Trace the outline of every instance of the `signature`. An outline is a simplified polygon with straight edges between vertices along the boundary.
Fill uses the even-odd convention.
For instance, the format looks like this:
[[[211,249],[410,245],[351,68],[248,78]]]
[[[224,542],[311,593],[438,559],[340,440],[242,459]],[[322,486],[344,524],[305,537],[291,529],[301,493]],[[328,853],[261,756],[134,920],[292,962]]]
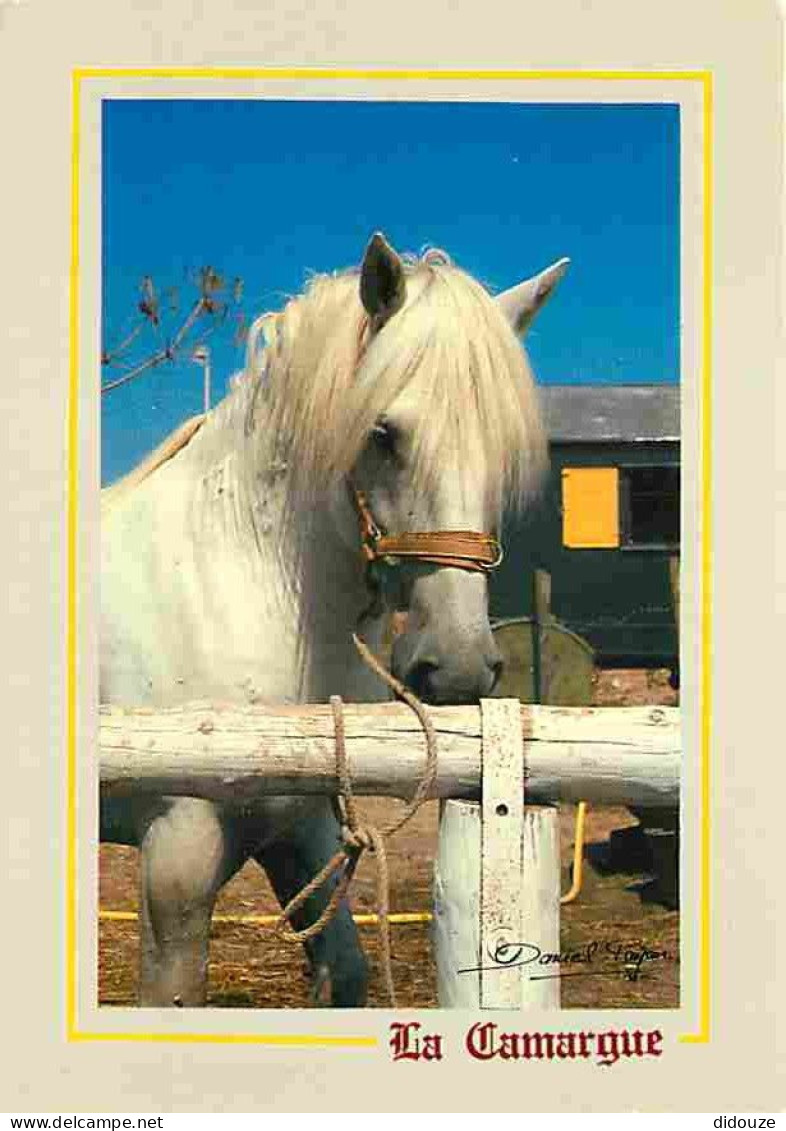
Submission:
[[[532,965],[533,970],[529,975],[529,980],[583,976],[618,975],[632,982],[638,981],[645,964],[674,960],[674,954],[664,948],[653,948],[638,942],[607,941],[603,942],[594,941],[573,950],[554,952],[544,950],[535,943],[499,941],[487,951],[491,962],[458,970],[458,974],[475,973],[482,971],[511,969]],[[556,972],[546,972],[549,967],[557,967]]]

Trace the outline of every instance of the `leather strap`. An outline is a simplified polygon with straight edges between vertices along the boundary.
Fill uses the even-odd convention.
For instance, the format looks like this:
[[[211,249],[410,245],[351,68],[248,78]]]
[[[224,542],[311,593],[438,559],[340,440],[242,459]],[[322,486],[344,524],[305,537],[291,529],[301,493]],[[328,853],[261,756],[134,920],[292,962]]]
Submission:
[[[495,568],[501,559],[501,547],[495,538],[490,535],[467,531],[438,531],[419,533],[407,532],[397,536],[383,536],[373,545],[373,557],[413,558],[431,563],[482,572]]]
[[[488,572],[498,567],[503,557],[502,547],[497,539],[490,534],[468,531],[405,532],[395,536],[383,534],[375,522],[365,495],[350,483],[350,493],[359,516],[362,552],[367,562],[382,560],[391,565],[397,564],[395,559],[406,558],[446,567],[463,569],[472,572]]]

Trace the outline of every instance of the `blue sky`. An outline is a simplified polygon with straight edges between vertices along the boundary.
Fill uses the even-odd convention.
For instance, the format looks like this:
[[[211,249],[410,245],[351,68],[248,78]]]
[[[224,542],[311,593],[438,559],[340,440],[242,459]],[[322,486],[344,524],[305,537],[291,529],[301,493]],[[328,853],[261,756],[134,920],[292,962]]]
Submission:
[[[679,381],[679,110],[665,105],[159,100],[109,100],[103,104],[103,345],[113,347],[133,325],[141,278],[151,275],[159,292],[176,286],[184,310],[194,293],[188,286],[189,273],[208,263],[229,278],[243,278],[243,309],[249,314],[280,307],[287,296],[301,290],[308,273],[356,265],[371,232],[380,228],[399,250],[417,251],[428,245],[443,247],[460,265],[495,289],[503,289],[567,254],[573,261],[564,282],[527,337],[527,347],[540,383],[658,383]],[[181,421],[201,409],[201,370],[193,363],[182,361],[159,367],[102,397],[102,478],[107,483],[126,471]],[[243,362],[228,325],[211,338],[216,398],[224,395],[230,374]],[[158,344],[152,336],[136,342],[126,359],[127,365],[153,351]],[[105,369],[104,382],[122,376],[122,368]]]

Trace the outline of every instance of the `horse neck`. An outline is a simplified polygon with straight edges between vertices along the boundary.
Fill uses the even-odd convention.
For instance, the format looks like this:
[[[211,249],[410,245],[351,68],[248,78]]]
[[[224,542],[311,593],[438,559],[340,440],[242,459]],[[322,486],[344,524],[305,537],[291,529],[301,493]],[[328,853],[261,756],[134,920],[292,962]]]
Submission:
[[[342,694],[356,700],[369,701],[387,698],[387,691],[361,662],[352,639],[363,613],[368,610],[372,596],[365,582],[365,569],[361,556],[356,517],[342,491],[329,505],[301,517],[305,538],[300,538],[297,550],[297,568],[300,579],[299,634],[303,647],[304,673],[308,699],[322,701],[334,694]],[[380,617],[363,621],[363,635],[374,651],[380,651],[386,622]]]
[[[264,410],[255,412],[254,427],[248,427],[253,389],[242,387],[231,394],[211,415],[193,443],[194,481],[203,492],[205,482],[215,481],[214,491],[221,492],[222,536],[231,540],[232,550],[246,559],[254,585],[262,593],[277,623],[270,628],[283,647],[294,647],[298,686],[292,692],[303,701],[323,701],[334,693],[366,700],[385,697],[385,692],[360,662],[351,637],[359,616],[369,602],[355,516],[348,497],[339,487],[331,497],[302,498],[289,489],[291,469],[298,457],[294,451],[286,463],[271,441]],[[371,646],[379,647],[384,625],[380,622],[363,626]]]

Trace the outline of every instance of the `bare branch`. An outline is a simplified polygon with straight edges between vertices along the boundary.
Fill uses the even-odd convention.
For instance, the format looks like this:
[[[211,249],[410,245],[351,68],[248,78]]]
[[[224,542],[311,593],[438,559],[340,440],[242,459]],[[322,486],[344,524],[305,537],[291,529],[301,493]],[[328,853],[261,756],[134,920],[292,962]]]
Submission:
[[[145,276],[140,283],[140,298],[137,304],[137,316],[142,315],[139,322],[113,349],[105,349],[101,358],[102,367],[121,369],[131,361],[128,354],[134,344],[139,344],[144,331],[149,330],[156,345],[148,356],[142,358],[120,375],[102,385],[102,394],[127,384],[142,374],[164,363],[177,361],[183,352],[190,352],[229,320],[230,303],[241,305],[243,293],[243,282],[238,277],[232,280],[230,300],[223,298],[222,293],[226,288],[224,277],[211,266],[206,266],[190,274],[190,279],[199,296],[174,332],[165,324],[173,322],[171,316],[178,310],[179,298],[177,287],[170,287],[159,291],[152,276]],[[233,336],[233,344],[238,345],[236,332]],[[199,324],[201,329],[194,335],[195,329]],[[244,318],[242,312],[236,317]]]
[[[166,361],[172,360],[171,350],[167,347],[139,364],[120,378],[106,384],[102,385],[101,390],[102,394],[122,386],[126,384],[146,371],[159,365]]]
[[[142,320],[120,343],[113,350],[103,354],[101,360],[101,365],[109,365],[116,362],[145,328],[146,323]]]

